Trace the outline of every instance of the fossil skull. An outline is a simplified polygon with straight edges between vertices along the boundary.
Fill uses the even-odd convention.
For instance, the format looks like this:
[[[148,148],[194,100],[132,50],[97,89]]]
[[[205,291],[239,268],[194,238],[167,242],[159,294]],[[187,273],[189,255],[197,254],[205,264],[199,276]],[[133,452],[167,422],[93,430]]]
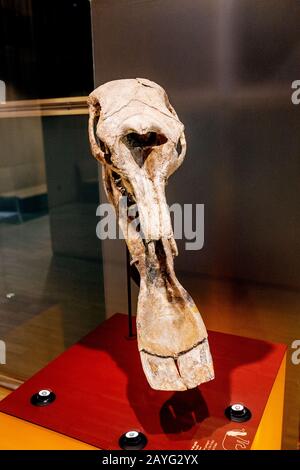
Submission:
[[[140,274],[140,287],[137,310],[137,328],[138,346],[144,372],[151,387],[160,390],[187,390],[212,379],[214,375],[206,329],[195,303],[176,278],[173,259],[177,252],[168,208],[165,196],[165,185],[170,175],[181,165],[186,153],[186,144],[183,127],[165,92],[159,85],[146,79],[127,79],[109,82],[99,87],[90,94],[88,101],[90,114],[89,125],[89,135],[92,153],[103,166],[103,180],[108,199],[114,205],[131,257],[131,262],[135,264]],[[140,230],[132,223],[131,207],[137,207]],[[127,199],[129,208],[125,212],[120,210],[120,201],[125,195]]]

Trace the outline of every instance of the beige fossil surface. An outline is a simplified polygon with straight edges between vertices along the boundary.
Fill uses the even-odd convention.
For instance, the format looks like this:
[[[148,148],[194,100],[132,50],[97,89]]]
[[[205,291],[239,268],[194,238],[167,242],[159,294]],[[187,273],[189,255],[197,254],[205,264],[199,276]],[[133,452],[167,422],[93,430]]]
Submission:
[[[177,279],[174,270],[174,258],[177,254],[177,248],[173,233],[170,215],[165,194],[165,187],[169,177],[183,162],[186,152],[186,143],[183,126],[162,87],[147,79],[138,78],[111,81],[95,89],[89,96],[89,136],[92,154],[102,165],[104,187],[109,201],[114,207],[131,256],[131,263],[135,265],[140,275],[140,286],[137,309],[137,339],[143,370],[152,389],[181,391],[195,387],[214,378],[213,364],[210,352],[206,329],[200,314],[193,300]]]

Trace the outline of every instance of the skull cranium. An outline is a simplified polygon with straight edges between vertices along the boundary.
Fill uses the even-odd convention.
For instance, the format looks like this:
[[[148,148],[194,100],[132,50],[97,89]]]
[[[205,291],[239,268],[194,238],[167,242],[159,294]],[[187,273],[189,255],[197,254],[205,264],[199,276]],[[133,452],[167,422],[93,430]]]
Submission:
[[[137,312],[137,324],[138,346],[144,371],[149,383],[154,389],[165,390],[185,390],[196,386],[213,378],[213,368],[205,326],[194,302],[175,277],[173,259],[177,252],[170,216],[165,196],[165,186],[169,177],[181,164],[185,156],[186,146],[184,127],[170,103],[164,90],[157,84],[145,79],[129,79],[109,82],[99,87],[91,93],[88,100],[90,113],[89,134],[92,152],[95,158],[103,164],[103,181],[108,198],[116,209],[131,257],[139,272],[141,278]],[[139,232],[133,225],[129,210],[124,212],[119,210],[119,202],[126,195],[130,206],[137,207],[140,226]]]

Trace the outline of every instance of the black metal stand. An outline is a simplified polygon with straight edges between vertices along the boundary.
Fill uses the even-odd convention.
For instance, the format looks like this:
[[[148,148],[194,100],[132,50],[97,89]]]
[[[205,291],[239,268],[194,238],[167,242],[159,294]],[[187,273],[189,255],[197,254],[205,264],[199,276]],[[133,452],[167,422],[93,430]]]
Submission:
[[[132,310],[131,293],[131,285],[130,264],[130,255],[126,244],[126,266],[127,282],[127,286],[128,316],[128,338],[131,339],[135,338],[136,336],[133,332]]]

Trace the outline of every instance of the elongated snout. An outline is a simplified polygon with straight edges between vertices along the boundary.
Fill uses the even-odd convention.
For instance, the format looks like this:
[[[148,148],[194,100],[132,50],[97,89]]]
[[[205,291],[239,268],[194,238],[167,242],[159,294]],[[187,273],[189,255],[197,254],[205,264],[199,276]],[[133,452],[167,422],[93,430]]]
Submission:
[[[165,183],[159,180],[151,180],[143,169],[139,170],[130,181],[133,189],[136,202],[138,209],[140,224],[141,228],[141,232],[146,242],[157,240],[164,238],[173,238],[173,233],[169,209],[166,201],[165,192]]]

